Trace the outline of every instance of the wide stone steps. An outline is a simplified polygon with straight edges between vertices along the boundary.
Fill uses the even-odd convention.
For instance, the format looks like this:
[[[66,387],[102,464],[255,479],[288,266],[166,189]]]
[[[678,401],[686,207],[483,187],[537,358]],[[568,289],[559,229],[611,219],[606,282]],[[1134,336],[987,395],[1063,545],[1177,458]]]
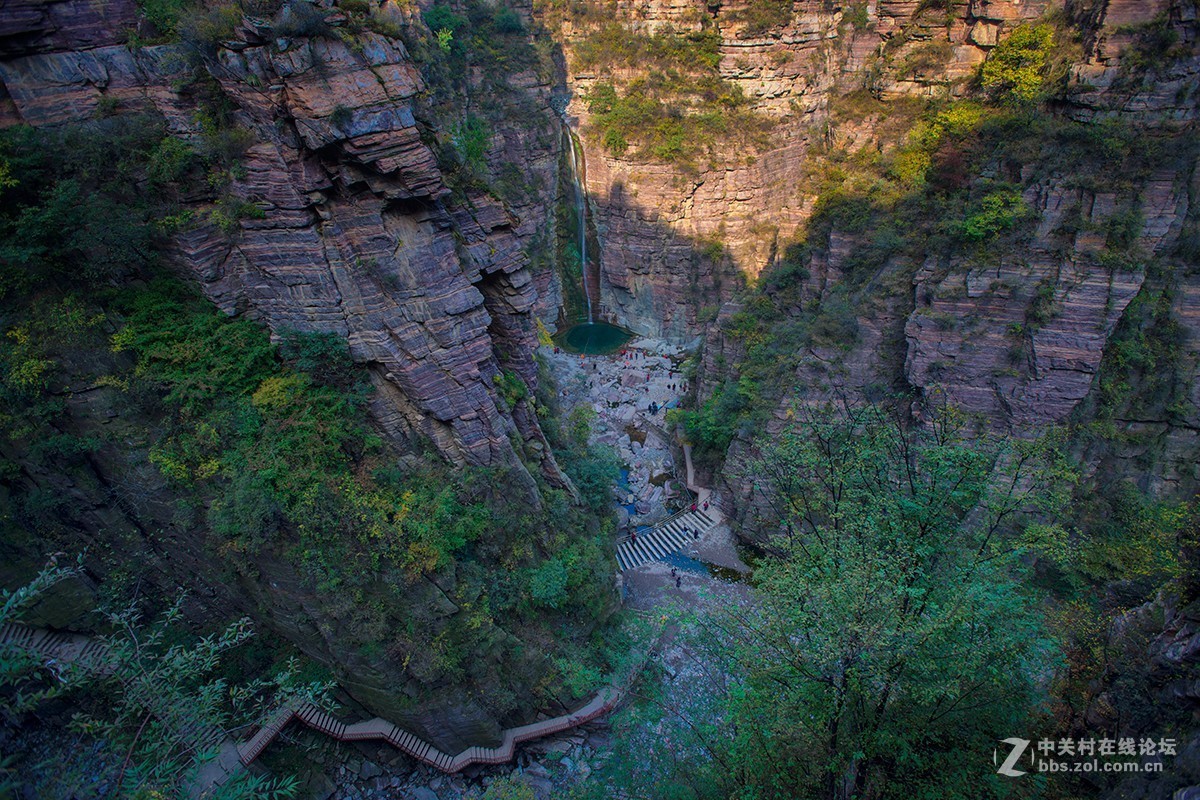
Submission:
[[[619,543],[617,547],[617,559],[621,571],[627,571],[653,561],[661,560],[688,547],[695,539],[685,531],[695,530],[702,534],[715,524],[714,519],[702,510],[698,509],[672,518],[646,532],[637,534],[636,539],[630,538]]]

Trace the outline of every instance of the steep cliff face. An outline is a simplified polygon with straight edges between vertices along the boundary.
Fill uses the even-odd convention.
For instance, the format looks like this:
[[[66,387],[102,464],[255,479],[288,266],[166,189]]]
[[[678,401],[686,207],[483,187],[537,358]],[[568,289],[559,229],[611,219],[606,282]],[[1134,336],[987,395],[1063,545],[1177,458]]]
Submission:
[[[601,234],[604,301],[610,314],[634,329],[685,340],[747,278],[752,279],[779,258],[782,248],[810,219],[818,195],[809,160],[828,143],[830,106],[842,94],[865,88],[884,98],[960,96],[1004,30],[1042,15],[1050,2],[972,2],[966,5],[914,2],[828,3],[808,0],[790,4],[766,3],[640,2],[615,4],[615,18],[633,34],[715,35],[719,40],[717,74],[746,100],[746,108],[770,127],[766,145],[720,144],[699,163],[681,166],[615,155],[594,136],[584,138],[589,165],[588,184]],[[605,23],[585,14],[566,14],[561,29],[573,99],[569,109],[585,132],[593,124],[588,99],[606,81],[626,86],[647,76],[621,65],[611,69],[580,67],[578,52]],[[869,140],[873,132],[869,125],[852,134]]]
[[[372,32],[273,40],[268,21],[247,18],[197,66],[184,45],[131,46],[125,42],[137,25],[135,4],[64,2],[24,6],[7,15],[0,78],[5,86],[7,122],[46,125],[89,118],[100,108],[126,110],[150,107],[166,116],[173,134],[195,142],[203,135],[194,97],[200,73],[231,106],[228,122],[244,132],[242,162],[223,199],[259,209],[231,229],[206,220],[216,198],[198,198],[191,209],[200,222],[177,236],[177,262],[200,281],[209,297],[227,313],[247,312],[264,320],[273,330],[330,331],[348,340],[354,360],[370,366],[376,387],[375,415],[383,429],[397,441],[431,440],[439,451],[457,462],[485,465],[518,463],[509,435],[541,440],[533,418],[516,421],[497,405],[492,383],[502,367],[516,370],[532,387],[537,379],[530,352],[536,336],[532,312],[538,296],[525,251],[545,216],[546,188],[516,209],[475,188],[452,194],[414,114],[418,97],[428,88],[401,41]],[[495,132],[488,152],[530,165],[534,175],[553,173],[557,142],[545,133],[551,118]],[[513,95],[545,113],[550,87],[532,74],[515,75]],[[557,473],[549,455],[543,469]],[[396,25],[410,24],[397,10]]]
[[[293,331],[332,333],[348,343],[353,360],[370,371],[370,414],[394,451],[413,466],[438,455],[454,464],[493,468],[509,495],[539,505],[534,473],[568,490],[529,402],[501,401],[494,381],[505,372],[519,376],[531,394],[537,383],[535,313],[553,319],[559,291],[553,269],[531,266],[542,241],[551,240],[561,133],[549,103],[553,73],[526,64],[486,75],[478,69],[430,87],[403,39],[428,37],[415,9],[374,8],[381,32],[350,21],[327,2],[312,35],[275,36],[276,19],[240,16],[215,40],[160,43],[132,0],[7,3],[0,22],[0,125],[50,126],[133,112],[161,114],[170,133],[216,164],[209,187],[183,189],[170,258],[224,313],[262,320],[276,336]],[[29,468],[18,479],[24,491],[63,500],[71,546],[90,547],[89,574],[101,580],[128,573],[131,562],[148,571],[145,582],[166,596],[187,584],[190,616],[200,622],[248,612],[268,636],[280,636],[328,666],[357,700],[451,750],[490,741],[526,687],[489,696],[446,667],[427,644],[434,636],[449,640],[480,590],[451,567],[415,576],[383,570],[352,591],[320,592],[284,545],[236,557],[205,528],[202,509],[191,508],[149,458],[148,424],[102,376],[112,363],[69,363],[65,433],[106,442],[68,473]],[[533,651],[501,626],[476,623],[474,675],[513,658],[535,670]],[[38,568],[48,537],[20,526],[6,533],[5,582],[17,582]],[[464,169],[462,131],[474,131],[477,163]]]
[[[966,204],[1004,186],[1021,212],[1009,235],[978,244],[895,246],[872,225],[853,227],[837,216],[809,232],[802,281],[791,312],[803,318],[800,306],[831,309],[844,317],[846,335],[809,342],[767,430],[784,425],[792,404],[830,398],[837,392],[914,391],[920,399],[944,398],[982,419],[993,430],[1031,436],[1063,422],[1084,428],[1079,444],[1088,472],[1106,481],[1129,475],[1152,493],[1188,493],[1196,486],[1198,353],[1200,330],[1195,328],[1196,97],[1195,9],[1188,4],[1100,4],[1072,9],[1083,49],[1068,74],[1058,114],[1086,124],[1063,129],[1090,140],[1079,150],[1050,125],[1033,132],[1017,127],[988,144],[963,139],[935,151],[933,181],[966,189]],[[865,112],[837,121],[830,135],[846,155],[889,144],[877,118]],[[969,13],[997,14],[995,20],[975,19],[967,40],[983,47],[1003,40],[1015,15],[971,4]],[[745,440],[734,443],[727,466],[727,490],[750,507],[750,481],[739,478]],[[709,337],[722,363],[744,359],[736,337]],[[706,353],[707,394],[730,373]],[[1110,151],[1117,130],[1134,147]],[[999,31],[979,42],[980,25]],[[993,148],[1005,137],[1021,146]]]
[[[997,430],[1024,435],[1060,423],[1091,424],[1099,415],[1119,431],[1118,439],[1083,447],[1088,465],[1108,475],[1142,471],[1147,489],[1169,492],[1195,485],[1196,424],[1195,227],[1196,10],[1190,2],[796,3],[763,19],[763,4],[638,4],[618,7],[621,24],[645,41],[652,35],[717,36],[719,79],[739,88],[753,114],[770,121],[767,146],[711,148],[687,163],[665,163],[636,148],[618,156],[596,119],[608,109],[592,100],[607,83],[639,93],[656,78],[615,58],[599,62],[589,38],[608,24],[584,13],[565,14],[561,28],[576,98],[571,107],[588,142],[589,182],[601,234],[606,310],[633,328],[684,339],[706,329],[698,400],[707,401],[746,357],[733,296],[740,280],[778,272],[800,276],[795,293],[778,293],[777,311],[798,326],[823,328],[798,340],[803,350],[793,373],[779,377],[782,399],[766,429],[782,424],[798,396],[818,400],[840,390],[916,391],[919,397],[943,396]],[[1023,23],[1056,26],[1058,62],[1043,68],[1059,88],[1051,118],[1081,122],[1069,134],[1014,128],[1008,139],[1027,141],[1024,150],[998,148],[988,156],[969,138],[931,153],[938,191],[962,191],[966,203],[1006,186],[1021,213],[1011,236],[949,248],[882,239],[875,219],[846,220],[833,207],[852,195],[867,208],[904,180],[906,144],[927,135],[927,102],[979,96],[978,72],[993,50]],[[1142,307],[1163,292],[1180,340],[1164,370],[1178,387],[1170,401],[1118,400],[1102,365],[1122,359],[1120,343],[1131,328],[1155,328]],[[1147,151],[1106,149],[1105,135],[1119,128]],[[735,438],[728,473],[737,474],[742,445]],[[1085,131],[1095,139],[1081,148],[1067,140]],[[750,485],[734,478],[728,490],[743,495]],[[755,291],[770,298],[780,277]],[[1133,390],[1147,375],[1128,375]]]

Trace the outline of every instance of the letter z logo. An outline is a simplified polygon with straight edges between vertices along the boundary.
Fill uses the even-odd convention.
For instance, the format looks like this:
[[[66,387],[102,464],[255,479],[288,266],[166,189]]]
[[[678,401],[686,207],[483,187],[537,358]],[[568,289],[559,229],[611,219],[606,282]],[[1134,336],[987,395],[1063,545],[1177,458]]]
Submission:
[[[1017,777],[1027,773],[1014,768],[1029,745],[1031,741],[1014,737],[1002,740],[1002,743],[1011,745],[1013,749],[997,770],[998,774],[1010,777]],[[998,759],[998,753],[994,750],[994,764]]]

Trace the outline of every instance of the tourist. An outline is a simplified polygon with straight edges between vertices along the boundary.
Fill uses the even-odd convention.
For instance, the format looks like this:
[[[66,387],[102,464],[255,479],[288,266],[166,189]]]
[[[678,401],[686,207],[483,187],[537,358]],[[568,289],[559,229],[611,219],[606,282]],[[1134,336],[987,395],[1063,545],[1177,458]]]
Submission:
[[[670,572],[672,577],[677,577],[677,571],[676,569],[673,565]]]
[[[675,577],[675,582],[677,589],[681,589],[681,579],[680,575]]]
[[[703,503],[703,511],[707,512],[709,508],[709,503],[706,499]]]
[[[690,507],[690,512],[695,513],[697,509],[697,505],[696,503],[692,503]]]
[[[700,533],[698,529],[693,529],[692,532],[692,536],[694,540],[698,540],[700,535]]]

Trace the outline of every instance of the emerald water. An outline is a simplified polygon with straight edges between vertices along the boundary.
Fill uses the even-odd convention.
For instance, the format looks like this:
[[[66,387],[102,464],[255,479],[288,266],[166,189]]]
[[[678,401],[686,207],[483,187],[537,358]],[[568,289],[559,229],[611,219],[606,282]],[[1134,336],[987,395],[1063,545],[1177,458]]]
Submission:
[[[617,326],[602,322],[590,322],[575,325],[567,329],[555,337],[560,347],[569,352],[592,355],[601,355],[614,352],[626,344],[632,337],[631,333]]]

